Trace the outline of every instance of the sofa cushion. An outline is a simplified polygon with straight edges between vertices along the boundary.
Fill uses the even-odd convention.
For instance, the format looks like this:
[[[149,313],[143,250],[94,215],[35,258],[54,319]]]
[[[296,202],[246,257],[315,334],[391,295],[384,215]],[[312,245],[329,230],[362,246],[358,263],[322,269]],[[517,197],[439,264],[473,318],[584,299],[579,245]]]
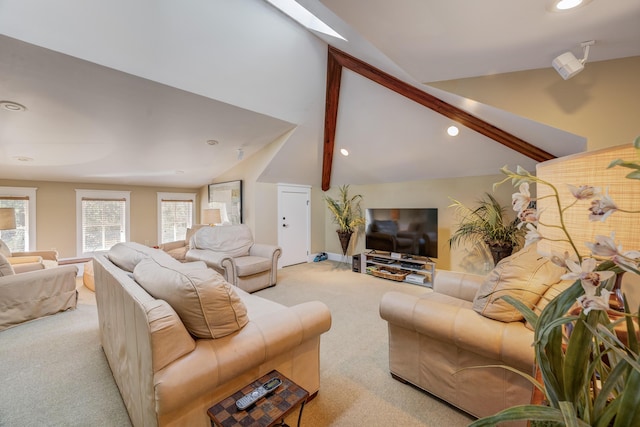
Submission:
[[[7,244],[3,241],[0,238],[0,255],[2,255],[6,257],[10,257],[11,255],[11,251]]]
[[[249,255],[249,250],[253,244],[253,239],[250,228],[244,224],[239,225],[218,226],[212,227],[205,227],[198,230],[192,238],[193,246],[198,249],[207,249],[219,253],[223,253],[235,258]]]
[[[0,277],[13,275],[15,274],[14,270],[12,266],[7,259],[1,252],[0,254]]]
[[[231,285],[227,282],[215,271],[207,268],[197,268],[186,266],[180,263],[169,265],[163,264],[152,258],[147,258],[139,262],[134,269],[134,278],[149,294],[170,304],[191,334],[199,338],[219,338],[230,334],[244,327],[248,323],[247,310],[242,301],[238,296]]]
[[[178,263],[178,261],[162,250],[153,248],[134,242],[123,242],[115,245],[109,250],[108,255],[109,260],[122,269],[129,272],[133,272],[136,265],[142,260],[150,257],[158,260],[167,265]]]
[[[272,262],[270,259],[262,257],[252,256],[246,256],[244,257],[235,258],[234,261],[236,265],[237,273],[236,273],[238,277],[244,277],[260,273],[267,273],[271,272]]]
[[[489,318],[505,322],[521,321],[524,317],[517,309],[499,297],[509,295],[521,301],[531,308],[537,303],[548,288],[559,281],[561,276],[565,273],[565,269],[554,264],[549,259],[538,254],[535,243],[526,247],[520,251],[500,261],[477,291],[473,304],[473,310]]]

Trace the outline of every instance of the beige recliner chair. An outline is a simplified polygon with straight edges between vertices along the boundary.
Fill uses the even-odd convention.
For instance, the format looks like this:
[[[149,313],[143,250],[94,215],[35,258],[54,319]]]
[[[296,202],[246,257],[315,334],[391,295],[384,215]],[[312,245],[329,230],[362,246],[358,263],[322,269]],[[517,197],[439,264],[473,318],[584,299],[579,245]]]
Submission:
[[[13,267],[4,255],[0,254],[0,331],[27,321],[76,307],[77,302],[76,279],[78,268],[72,265],[43,269],[16,274]]]
[[[21,273],[55,267],[58,265],[58,253],[54,250],[31,251],[21,252],[11,252],[7,245],[0,239],[0,255],[3,255],[12,266],[14,273]]]
[[[277,280],[277,263],[281,253],[281,248],[271,245],[254,243],[251,231],[248,226],[242,224],[200,228],[192,237],[186,256],[186,261],[203,261],[211,268],[217,271],[224,276],[225,280],[247,292],[252,292],[275,285]]]

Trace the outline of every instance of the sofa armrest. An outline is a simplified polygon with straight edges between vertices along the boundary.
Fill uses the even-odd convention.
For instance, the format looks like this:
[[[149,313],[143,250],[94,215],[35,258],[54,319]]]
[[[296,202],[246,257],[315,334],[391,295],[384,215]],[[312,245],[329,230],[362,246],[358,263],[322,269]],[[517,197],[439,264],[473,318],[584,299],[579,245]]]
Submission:
[[[14,257],[33,256],[37,256],[42,257],[43,260],[58,261],[58,252],[54,250],[43,250],[39,251],[16,252],[12,252],[11,256]]]
[[[197,339],[195,350],[170,364],[155,374],[155,390],[159,415],[169,413],[201,396],[206,396],[214,393],[217,387],[293,349],[308,340],[318,339],[321,334],[329,330],[331,323],[331,315],[326,305],[317,301],[304,303],[252,319],[247,325],[237,332],[218,339]]]
[[[249,256],[255,256],[272,259],[276,259],[276,260],[280,257],[281,253],[281,248],[277,246],[271,245],[266,244],[254,243],[251,247],[249,251]]]
[[[180,241],[176,241],[164,243],[160,245],[160,249],[161,249],[167,252],[175,249],[182,248],[186,246],[186,244],[185,240],[178,240]]]
[[[534,360],[533,331],[526,328],[523,322],[502,322],[487,318],[479,314],[463,302],[449,296],[433,293],[417,296],[396,292],[388,292],[383,297],[380,304],[380,316],[389,323],[438,341],[447,343],[493,360],[498,360],[507,365],[531,372]]]
[[[485,280],[485,276],[459,272],[444,270],[436,270],[433,286],[434,292],[447,295],[467,301],[473,301],[479,288]]]

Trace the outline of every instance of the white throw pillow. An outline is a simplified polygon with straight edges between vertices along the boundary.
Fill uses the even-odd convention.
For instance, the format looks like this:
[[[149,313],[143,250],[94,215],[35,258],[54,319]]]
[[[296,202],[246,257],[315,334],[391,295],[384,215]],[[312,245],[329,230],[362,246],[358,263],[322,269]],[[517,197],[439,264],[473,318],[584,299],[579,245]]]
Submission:
[[[150,257],[156,259],[157,259],[164,264],[180,263],[178,261],[162,250],[153,248],[134,242],[124,242],[113,245],[108,253],[109,260],[120,268],[131,273],[137,264],[142,260]]]
[[[219,338],[230,334],[244,327],[248,322],[247,309],[231,285],[219,274],[212,269],[204,268],[196,268],[180,264],[171,266],[161,265],[158,261],[150,258],[139,261],[134,270],[134,278],[145,290],[155,298],[164,300],[171,305],[191,334],[199,338]]]
[[[0,277],[3,276],[7,276],[14,275],[15,273],[12,266],[7,259],[1,252],[0,255]]]
[[[10,249],[5,242],[0,239],[0,254],[5,256],[6,257],[10,257],[11,255],[11,251]]]

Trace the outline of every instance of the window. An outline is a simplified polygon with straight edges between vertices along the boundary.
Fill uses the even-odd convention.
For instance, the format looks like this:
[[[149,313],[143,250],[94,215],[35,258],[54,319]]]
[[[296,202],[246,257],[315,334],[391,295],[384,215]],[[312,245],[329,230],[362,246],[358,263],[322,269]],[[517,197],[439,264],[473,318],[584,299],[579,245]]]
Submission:
[[[0,207],[14,207],[16,215],[16,230],[0,230],[0,237],[8,246],[12,252],[35,250],[36,244],[35,222],[36,216],[36,188],[18,187],[0,187]]]
[[[108,250],[117,243],[129,241],[129,232],[130,192],[95,190],[76,190],[76,200],[78,236],[77,248],[78,256],[88,256],[95,252]]]
[[[158,193],[158,243],[164,243],[186,239],[186,230],[192,226],[195,221],[195,208],[196,194],[178,193]]]

